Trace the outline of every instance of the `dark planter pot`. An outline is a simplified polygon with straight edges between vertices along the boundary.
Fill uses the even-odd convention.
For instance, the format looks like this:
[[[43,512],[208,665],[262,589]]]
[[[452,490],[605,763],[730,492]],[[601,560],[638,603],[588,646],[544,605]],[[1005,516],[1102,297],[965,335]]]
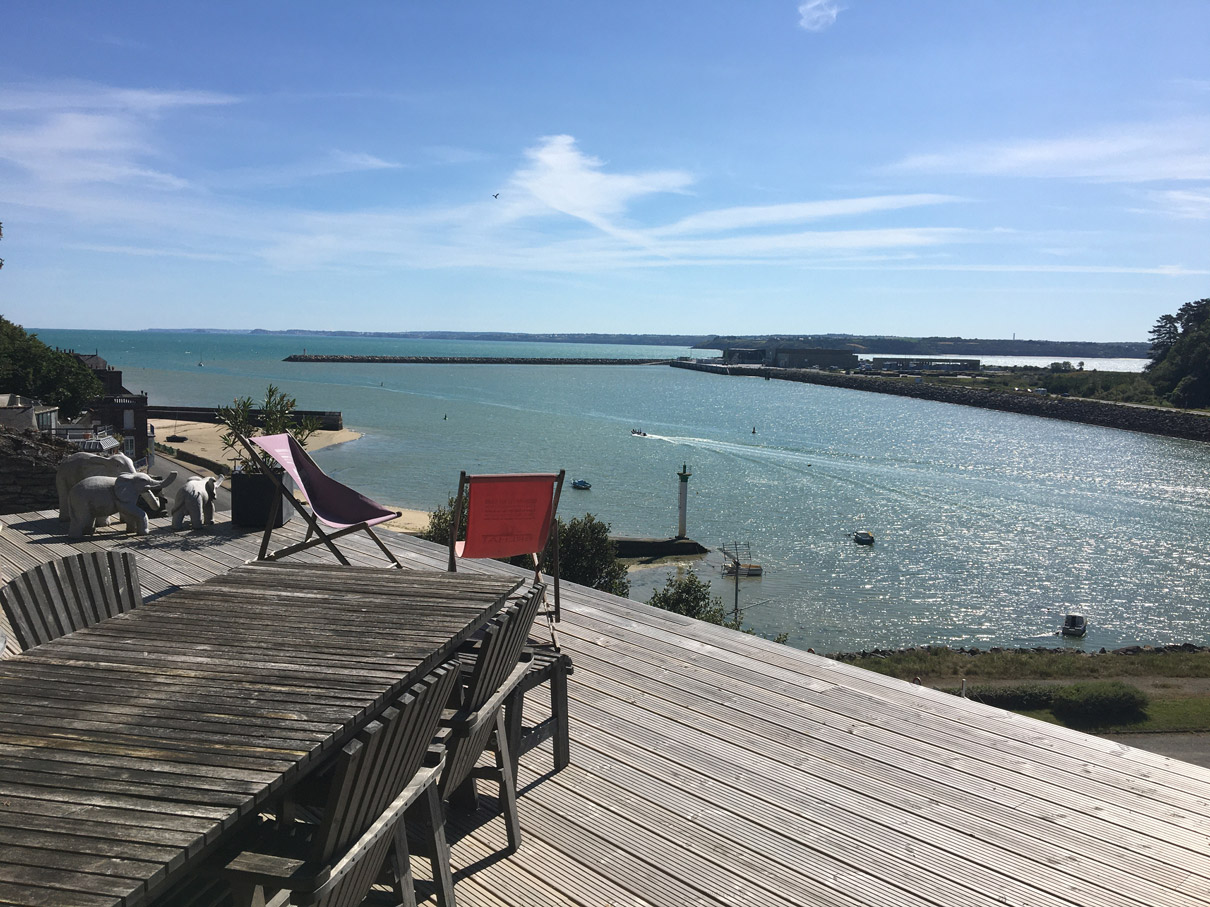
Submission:
[[[235,472],[231,476],[229,482],[232,522],[237,526],[245,528],[264,529],[269,520],[271,510],[278,495],[276,487],[270,478],[260,473]],[[283,501],[274,524],[275,528],[281,526],[293,516],[293,509]]]

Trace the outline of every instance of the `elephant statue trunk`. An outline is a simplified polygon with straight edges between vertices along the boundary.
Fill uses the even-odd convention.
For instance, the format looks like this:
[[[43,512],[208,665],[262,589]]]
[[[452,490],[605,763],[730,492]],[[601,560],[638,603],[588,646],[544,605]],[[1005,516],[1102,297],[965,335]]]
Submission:
[[[139,498],[145,493],[154,493],[176,479],[177,472],[173,471],[166,478],[160,479],[143,473],[129,472],[115,476],[89,476],[75,484],[68,493],[69,537],[81,538],[92,534],[98,522],[103,522],[115,513],[121,515],[128,530],[144,536],[150,531],[147,513],[139,506]]]
[[[68,496],[71,489],[83,479],[92,476],[104,476],[115,477],[122,474],[136,472],[136,467],[132,460],[124,454],[117,453],[110,457],[88,452],[78,452],[63,459],[56,470],[56,488],[58,499],[60,521],[67,522],[69,518],[68,505]]]

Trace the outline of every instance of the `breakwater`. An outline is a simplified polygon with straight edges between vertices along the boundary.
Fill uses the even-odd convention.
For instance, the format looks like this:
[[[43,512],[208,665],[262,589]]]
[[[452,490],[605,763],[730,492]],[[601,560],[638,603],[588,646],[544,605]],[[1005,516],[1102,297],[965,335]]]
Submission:
[[[547,358],[456,356],[414,356],[293,354],[284,358],[284,362],[307,363],[344,363],[403,364],[507,364],[530,365],[662,365],[667,364],[672,360],[664,359],[612,358],[569,358],[565,357]]]
[[[147,406],[147,415],[149,419],[170,419],[189,422],[219,423],[217,407],[175,406]],[[335,431],[343,429],[343,417],[341,411],[325,411],[297,409],[292,412],[297,418],[314,417],[318,421],[321,429],[327,431]],[[251,411],[254,420],[261,420],[262,410],[254,407]]]
[[[1005,391],[993,388],[960,387],[919,382],[912,379],[794,369],[779,369],[756,366],[730,366],[674,361],[671,366],[734,376],[760,377],[887,394],[1088,424],[1210,443],[1210,416],[1190,411],[1141,406],[1104,401]]]

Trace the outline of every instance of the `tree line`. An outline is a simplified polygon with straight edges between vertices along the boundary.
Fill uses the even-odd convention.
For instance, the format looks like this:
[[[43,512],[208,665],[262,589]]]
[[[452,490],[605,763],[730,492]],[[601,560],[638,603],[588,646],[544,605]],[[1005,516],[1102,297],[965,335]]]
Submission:
[[[62,417],[71,420],[87,409],[90,403],[102,395],[103,387],[94,374],[74,355],[51,348],[18,325],[0,315],[0,393],[8,393],[35,399],[48,406],[58,406]]]
[[[1186,408],[1204,408],[1210,406],[1210,297],[1183,304],[1175,314],[1162,314],[1151,331],[1150,362],[1146,368],[1146,374],[1153,385],[1158,397],[1176,406]]]

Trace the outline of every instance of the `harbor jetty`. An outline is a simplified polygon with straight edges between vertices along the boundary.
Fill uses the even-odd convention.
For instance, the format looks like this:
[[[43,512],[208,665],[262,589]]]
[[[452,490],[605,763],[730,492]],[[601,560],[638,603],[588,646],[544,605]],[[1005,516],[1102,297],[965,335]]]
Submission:
[[[361,363],[384,364],[499,364],[544,365],[666,365],[673,361],[668,359],[610,358],[541,358],[507,357],[419,356],[355,355],[292,354],[282,361],[300,363]]]

